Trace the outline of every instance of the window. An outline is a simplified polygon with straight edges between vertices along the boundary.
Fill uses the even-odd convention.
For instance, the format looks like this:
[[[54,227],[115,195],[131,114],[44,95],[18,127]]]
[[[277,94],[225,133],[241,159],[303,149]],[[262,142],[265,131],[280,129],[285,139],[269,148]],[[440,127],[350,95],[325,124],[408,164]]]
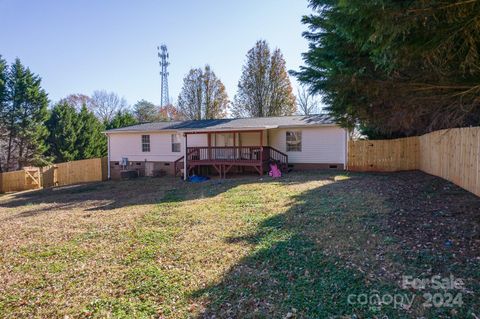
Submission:
[[[142,152],[150,152],[150,135],[142,135]]]
[[[172,134],[171,137],[172,148],[172,152],[179,152],[181,151],[180,136],[177,134]]]
[[[301,131],[287,131],[286,134],[286,151],[289,152],[301,152],[302,150],[302,136]]]

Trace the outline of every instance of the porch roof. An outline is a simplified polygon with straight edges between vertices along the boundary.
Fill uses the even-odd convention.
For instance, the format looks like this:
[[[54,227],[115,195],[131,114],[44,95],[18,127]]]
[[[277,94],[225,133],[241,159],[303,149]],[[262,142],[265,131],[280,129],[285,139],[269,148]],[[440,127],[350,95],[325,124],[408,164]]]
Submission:
[[[260,130],[287,127],[304,127],[327,126],[335,125],[333,118],[325,114],[318,115],[302,115],[275,117],[241,118],[233,119],[197,120],[158,122],[147,123],[106,131],[107,134],[115,133],[142,132],[155,132],[168,131],[191,132],[200,132],[225,131]]]

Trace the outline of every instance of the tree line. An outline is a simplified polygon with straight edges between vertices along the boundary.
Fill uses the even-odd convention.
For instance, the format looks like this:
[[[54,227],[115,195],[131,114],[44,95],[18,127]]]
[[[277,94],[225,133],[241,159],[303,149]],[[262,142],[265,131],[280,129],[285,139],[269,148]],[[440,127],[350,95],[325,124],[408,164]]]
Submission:
[[[302,19],[309,29],[303,35],[309,42],[309,50],[303,55],[305,64],[298,72],[291,72],[314,93],[322,95],[328,112],[344,127],[352,128],[359,125],[370,138],[391,138],[421,134],[440,129],[476,125],[480,124],[480,1],[454,1],[448,0],[426,1],[421,0],[405,1],[390,0],[378,1],[345,1],[309,0],[310,7],[315,11]]]
[[[103,131],[110,129],[132,125],[142,122],[174,118],[176,110],[170,106],[158,108],[151,103],[142,100],[135,105],[132,112],[125,100],[114,93],[103,91],[96,91],[90,96],[79,94],[72,94],[54,104],[49,109],[49,100],[47,94],[41,85],[41,79],[17,59],[10,65],[0,55],[0,172],[16,170],[26,166],[43,166],[54,163],[93,158],[105,156],[107,152],[107,142]]]
[[[271,51],[267,42],[261,39],[246,55],[246,60],[234,99],[230,101],[224,85],[209,65],[202,68],[193,68],[186,74],[178,100],[178,106],[169,105],[159,106],[145,100],[140,100],[131,108],[125,99],[112,92],[102,90],[96,91],[91,95],[79,94],[72,94],[51,105],[47,94],[41,85],[41,78],[32,72],[17,59],[10,65],[0,56],[0,172],[15,170],[27,166],[43,166],[47,164],[106,156],[107,150],[107,142],[103,131],[141,123],[168,120],[194,120],[223,118],[227,116],[244,117],[275,116],[290,115],[297,112],[297,103],[302,113],[307,114],[316,113],[318,104],[313,96],[303,88],[299,92],[298,102],[294,94],[283,56],[279,49]]]
[[[98,105],[98,97],[108,94],[103,91],[96,92],[91,98],[86,96],[74,95],[60,101],[49,109],[48,95],[41,86],[41,79],[17,59],[10,65],[0,55],[0,172],[16,170],[26,166],[44,166],[54,162],[60,162],[104,156],[106,152],[106,140],[103,131],[108,127],[115,127],[121,118],[122,126],[125,121],[125,113],[119,111],[110,118],[102,118],[95,115],[94,111],[100,109],[93,106]]]

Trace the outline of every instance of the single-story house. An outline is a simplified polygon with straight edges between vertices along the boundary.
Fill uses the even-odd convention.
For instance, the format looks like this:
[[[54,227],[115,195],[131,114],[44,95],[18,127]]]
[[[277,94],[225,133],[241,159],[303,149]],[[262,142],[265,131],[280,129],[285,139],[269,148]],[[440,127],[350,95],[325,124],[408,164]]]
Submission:
[[[207,169],[224,177],[229,172],[256,172],[261,175],[268,171],[270,162],[275,161],[282,170],[327,169],[344,169],[346,165],[347,139],[347,131],[336,124],[330,116],[321,115],[226,119],[176,121],[147,123],[127,127],[109,130],[105,132],[108,138],[108,151],[109,177],[115,179],[120,177],[122,171],[137,171],[140,176],[153,176],[160,173],[174,175],[182,174],[185,178],[194,172]]]

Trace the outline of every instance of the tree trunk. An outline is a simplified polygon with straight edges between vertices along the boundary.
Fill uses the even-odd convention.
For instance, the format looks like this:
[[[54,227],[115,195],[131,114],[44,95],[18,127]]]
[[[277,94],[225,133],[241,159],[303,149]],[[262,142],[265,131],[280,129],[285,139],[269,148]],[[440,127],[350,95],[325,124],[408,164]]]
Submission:
[[[9,138],[7,150],[6,170],[8,172],[10,169],[10,163],[12,155],[13,137],[14,137],[13,128],[13,113],[11,116],[10,127]]]

